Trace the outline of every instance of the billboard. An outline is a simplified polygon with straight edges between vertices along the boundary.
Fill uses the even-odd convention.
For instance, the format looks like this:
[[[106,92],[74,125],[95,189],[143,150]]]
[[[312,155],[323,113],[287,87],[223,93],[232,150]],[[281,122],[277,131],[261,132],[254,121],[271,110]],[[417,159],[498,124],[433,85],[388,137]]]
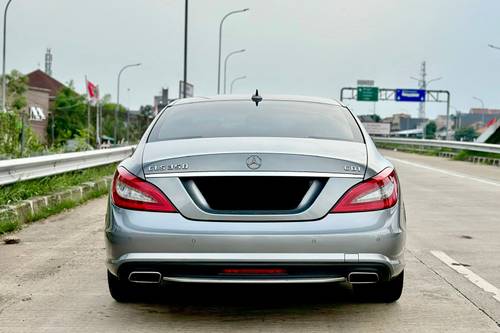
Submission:
[[[370,135],[389,135],[390,133],[390,129],[391,125],[390,123],[376,122],[364,122],[362,123],[366,130]]]

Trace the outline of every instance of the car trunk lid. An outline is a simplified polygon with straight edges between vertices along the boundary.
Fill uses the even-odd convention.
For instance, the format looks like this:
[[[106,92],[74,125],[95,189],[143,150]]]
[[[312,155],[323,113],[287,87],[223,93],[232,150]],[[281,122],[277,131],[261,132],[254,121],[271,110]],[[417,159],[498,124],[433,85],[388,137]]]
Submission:
[[[315,139],[273,138],[211,138],[209,139],[191,139],[148,143],[145,148],[143,158],[143,166],[146,179],[160,188],[178,209],[180,213],[191,219],[204,220],[305,220],[314,219],[324,216],[345,191],[363,178],[366,167],[366,150],[364,144],[351,142]]]

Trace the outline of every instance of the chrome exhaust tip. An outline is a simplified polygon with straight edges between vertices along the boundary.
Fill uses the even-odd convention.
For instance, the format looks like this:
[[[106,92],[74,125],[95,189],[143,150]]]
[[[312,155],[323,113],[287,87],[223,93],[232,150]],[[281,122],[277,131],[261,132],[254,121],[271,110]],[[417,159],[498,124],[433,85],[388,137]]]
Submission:
[[[160,283],[162,278],[162,274],[158,272],[150,271],[134,271],[129,274],[128,279],[131,282],[135,283],[152,284],[156,284]]]
[[[349,283],[354,284],[370,284],[379,282],[379,277],[378,273],[372,272],[350,272],[347,279]]]

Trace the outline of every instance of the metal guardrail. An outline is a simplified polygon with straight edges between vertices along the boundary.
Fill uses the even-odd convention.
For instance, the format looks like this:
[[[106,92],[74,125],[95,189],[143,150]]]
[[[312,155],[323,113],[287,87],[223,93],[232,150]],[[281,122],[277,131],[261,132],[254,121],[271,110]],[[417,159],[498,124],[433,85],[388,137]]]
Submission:
[[[120,161],[126,158],[132,154],[135,146],[124,147],[81,152],[58,154],[26,158],[6,160],[0,160],[0,185],[5,185],[19,181],[33,179],[97,166],[104,165]],[[402,138],[373,137],[374,142],[387,143],[420,146],[424,146],[476,151],[500,154],[500,145],[470,142],[451,141],[439,140],[429,140]]]
[[[80,152],[57,154],[0,161],[0,185],[5,185],[19,181],[33,179],[97,166],[104,165],[120,161],[126,158],[132,154],[135,146],[127,146],[123,147],[106,149]]]
[[[386,143],[401,144],[406,145],[423,146],[445,148],[455,149],[460,150],[466,150],[493,153],[500,154],[500,144],[491,144],[471,142],[452,141],[442,140],[413,139],[405,138],[397,138],[375,137],[371,137],[375,142]]]

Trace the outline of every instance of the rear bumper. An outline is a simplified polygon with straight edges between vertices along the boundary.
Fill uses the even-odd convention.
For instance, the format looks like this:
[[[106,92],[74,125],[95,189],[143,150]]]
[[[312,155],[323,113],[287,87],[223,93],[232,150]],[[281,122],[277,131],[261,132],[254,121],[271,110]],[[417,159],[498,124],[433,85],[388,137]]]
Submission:
[[[257,265],[284,266],[302,265],[313,267],[328,267],[334,276],[343,276],[350,271],[374,268],[389,279],[399,274],[404,269],[405,222],[399,204],[389,210],[351,214],[330,214],[318,221],[294,222],[221,222],[188,220],[179,214],[142,212],[121,209],[110,203],[107,216],[106,227],[107,267],[113,274],[121,276],[123,272],[135,269],[150,269],[163,270],[162,275],[167,277],[172,267],[182,265],[200,266],[240,265],[253,266]]]
[[[156,272],[160,273],[164,281],[183,282],[224,283],[302,283],[341,282],[346,281],[351,272],[367,272],[376,273],[380,281],[387,281],[401,272],[404,265],[403,258],[392,260],[381,255],[373,254],[365,254],[357,255],[314,253],[315,254],[293,253],[284,254],[270,253],[251,254],[247,253],[177,253],[173,254],[159,253],[143,253],[139,254],[127,254],[116,260],[108,261],[108,268],[118,276],[127,277],[133,272]],[[224,268],[250,268],[277,268],[286,270],[287,275],[264,275],[229,276],[222,273]]]

